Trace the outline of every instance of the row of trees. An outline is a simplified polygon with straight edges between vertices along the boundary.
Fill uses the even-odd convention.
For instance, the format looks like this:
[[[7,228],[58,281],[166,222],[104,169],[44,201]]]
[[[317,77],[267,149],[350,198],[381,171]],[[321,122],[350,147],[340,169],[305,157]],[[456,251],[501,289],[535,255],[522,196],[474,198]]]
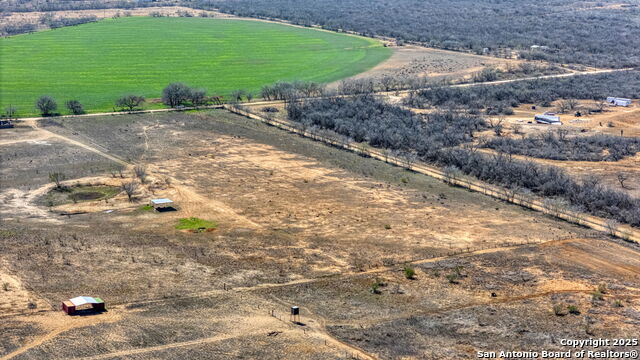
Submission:
[[[204,89],[192,87],[180,82],[176,82],[170,84],[162,90],[162,100],[164,104],[173,108],[190,105],[191,106],[200,106],[213,104],[216,105],[221,105],[224,101],[224,97],[217,95],[207,96],[207,91]],[[237,92],[232,95],[240,99],[246,94],[242,91],[239,96]]]
[[[50,96],[46,95],[38,98],[35,105],[42,116],[50,116],[57,115],[58,105],[56,100]],[[122,109],[134,110],[146,100],[143,96],[131,95],[126,95],[119,98],[116,102],[116,106]],[[65,102],[65,106],[69,112],[74,115],[80,115],[86,112],[83,105],[77,100],[69,100]],[[15,114],[16,109],[12,108]]]
[[[46,14],[41,16],[37,23],[29,21],[15,21],[0,25],[0,36],[8,36],[33,32],[43,27],[52,29],[67,26],[72,26],[97,21],[97,16],[67,17],[56,17],[51,14]]]
[[[289,103],[287,109],[292,119],[311,131],[327,130],[349,138],[353,141],[364,142],[377,147],[394,151],[410,162],[417,159],[448,169],[451,174],[460,173],[509,188],[514,192],[535,194],[546,197],[556,198],[569,204],[573,209],[608,218],[640,227],[640,201],[624,193],[607,188],[594,178],[587,178],[577,181],[557,167],[539,165],[531,161],[523,161],[504,154],[490,155],[478,151],[470,142],[475,132],[486,129],[487,125],[482,118],[455,112],[437,112],[426,115],[416,115],[406,110],[381,102],[370,95],[351,98],[337,98],[317,99]]]
[[[58,108],[58,104],[54,98],[50,96],[42,96],[36,100],[36,107],[40,112],[42,116],[50,116],[55,115]],[[82,105],[79,101],[75,100],[70,100],[65,103],[67,107],[72,114],[83,114],[84,110]]]
[[[321,83],[296,81],[294,82],[278,82],[272,85],[263,86],[261,90],[261,95],[264,100],[283,100],[304,97],[313,97],[325,95],[325,86]]]

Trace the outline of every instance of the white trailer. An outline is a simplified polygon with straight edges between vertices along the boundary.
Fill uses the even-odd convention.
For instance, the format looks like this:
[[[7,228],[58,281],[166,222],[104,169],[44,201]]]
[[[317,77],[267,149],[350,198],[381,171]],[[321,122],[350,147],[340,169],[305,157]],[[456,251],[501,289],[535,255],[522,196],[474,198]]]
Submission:
[[[632,101],[631,99],[615,97],[607,97],[607,103],[608,103],[613,106],[620,106],[627,107],[631,105]]]

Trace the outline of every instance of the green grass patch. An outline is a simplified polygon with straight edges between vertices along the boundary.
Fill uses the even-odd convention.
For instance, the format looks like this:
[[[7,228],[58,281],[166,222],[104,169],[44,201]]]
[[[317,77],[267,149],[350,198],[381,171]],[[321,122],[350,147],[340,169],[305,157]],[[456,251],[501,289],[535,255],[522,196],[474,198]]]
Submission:
[[[171,82],[180,81],[192,86],[204,88],[211,94],[228,95],[232,90],[241,89],[257,92],[264,85],[280,81],[301,80],[305,81],[328,82],[351,76],[369,69],[389,57],[392,51],[375,40],[349,35],[256,21],[198,18],[178,18],[124,17],[0,39],[0,109],[11,104],[17,107],[19,116],[37,115],[34,103],[40,95],[52,95],[58,102],[58,112],[68,114],[63,102],[73,99],[80,101],[88,112],[111,111],[117,97],[133,93],[151,99],[160,97],[162,89]],[[156,108],[164,106],[156,102],[145,104],[145,108]]]
[[[189,218],[184,218],[180,219],[178,223],[175,227],[178,230],[199,230],[214,229],[219,225],[215,222],[201,219],[194,217]]]
[[[145,205],[144,205],[139,208],[140,210],[145,211],[150,211],[154,210],[154,207],[151,205],[147,205],[149,204]]]
[[[80,185],[76,186],[65,187],[61,189],[54,188],[45,195],[43,199],[44,206],[57,206],[70,203],[75,203],[89,201],[98,201],[112,198],[122,191],[119,187],[104,185]]]

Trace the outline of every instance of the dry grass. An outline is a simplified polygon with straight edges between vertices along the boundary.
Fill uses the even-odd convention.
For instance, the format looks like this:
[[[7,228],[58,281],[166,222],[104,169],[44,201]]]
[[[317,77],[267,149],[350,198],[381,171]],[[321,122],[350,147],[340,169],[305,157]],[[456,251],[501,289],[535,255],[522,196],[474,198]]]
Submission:
[[[107,301],[108,314],[69,318],[58,312],[13,316],[0,329],[15,335],[0,344],[0,355],[21,350],[20,358],[115,356],[125,358],[173,358],[177,353],[210,358],[246,357],[259,358],[336,358],[348,353],[377,354],[383,357],[424,356],[465,358],[475,350],[513,343],[542,349],[550,344],[548,335],[582,337],[585,315],[557,318],[552,311],[554,302],[576,303],[584,314],[593,307],[586,300],[600,282],[608,283],[608,297],[623,299],[624,306],[591,315],[597,336],[623,336],[639,322],[635,317],[639,269],[637,249],[613,243],[586,230],[366,158],[337,150],[221,111],[102,117],[88,120],[70,119],[45,128],[147,166],[149,177],[132,204],[123,193],[105,202],[85,202],[54,207],[52,213],[33,204],[30,197],[5,202],[7,213],[40,211],[41,219],[26,219],[0,224],[0,258],[7,264],[0,276],[21,284],[21,295],[56,305],[66,298],[79,295],[99,296]],[[174,228],[179,219],[191,217],[212,220],[220,225],[214,232],[186,233]],[[159,213],[139,209],[150,197],[168,197],[176,202],[179,211]],[[117,184],[122,179],[106,172],[99,176],[73,179],[85,183]],[[301,305],[303,326],[288,323],[288,306]],[[416,279],[407,279],[402,270],[407,262],[415,260]],[[519,243],[529,241],[546,243],[491,250],[506,242]],[[34,179],[34,193],[45,193],[47,181]],[[451,257],[447,254],[468,249],[485,251]],[[369,291],[373,281],[382,284],[379,295]],[[459,283],[451,284],[445,276],[455,272]],[[37,168],[25,166],[25,177],[35,173]],[[1,147],[0,154],[5,158],[9,147]],[[85,213],[61,218],[60,213]],[[70,142],[64,151],[76,151]]]

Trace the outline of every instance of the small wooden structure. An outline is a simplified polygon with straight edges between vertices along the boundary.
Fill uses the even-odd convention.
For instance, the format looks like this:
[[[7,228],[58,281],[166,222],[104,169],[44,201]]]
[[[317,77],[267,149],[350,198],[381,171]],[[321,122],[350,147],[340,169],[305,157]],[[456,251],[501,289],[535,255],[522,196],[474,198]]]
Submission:
[[[167,198],[161,198],[159,199],[151,199],[150,204],[154,209],[156,211],[171,210],[175,209],[173,201]]]
[[[292,305],[291,310],[290,320],[295,322],[296,321],[300,322],[300,310],[298,306],[293,306]]]
[[[62,310],[69,315],[74,315],[80,306],[91,305],[92,310],[95,312],[102,312],[106,310],[104,301],[100,298],[96,297],[80,296],[62,302]]]

